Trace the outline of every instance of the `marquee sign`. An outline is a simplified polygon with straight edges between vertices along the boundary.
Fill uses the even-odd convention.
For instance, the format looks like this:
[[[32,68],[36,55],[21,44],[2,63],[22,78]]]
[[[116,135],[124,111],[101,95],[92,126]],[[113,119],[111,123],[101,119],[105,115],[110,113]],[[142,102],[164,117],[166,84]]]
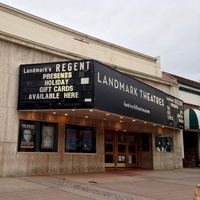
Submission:
[[[95,108],[102,110],[104,110],[122,115],[132,117],[157,123],[169,126],[180,128],[184,128],[183,109],[183,102],[176,98],[161,91],[146,84],[123,74],[100,63],[95,61],[94,73],[95,85]]]
[[[88,108],[93,107],[93,71],[90,66],[90,61],[82,61],[80,62],[74,61],[72,62],[67,62],[47,63],[43,64],[21,65],[20,68],[19,91],[18,108],[19,110],[42,109],[49,109],[84,108]]]
[[[131,77],[125,75],[95,60],[82,60],[80,61],[61,62],[27,65],[21,65],[20,68],[19,89],[18,110],[45,109],[52,109],[93,108],[126,116],[161,124],[178,128],[184,128],[183,109],[183,102],[176,98],[148,85]]]

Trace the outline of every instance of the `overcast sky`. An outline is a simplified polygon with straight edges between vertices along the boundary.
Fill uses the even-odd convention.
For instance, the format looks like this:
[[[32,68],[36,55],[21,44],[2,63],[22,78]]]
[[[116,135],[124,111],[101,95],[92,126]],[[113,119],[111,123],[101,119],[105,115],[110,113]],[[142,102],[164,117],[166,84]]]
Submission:
[[[196,81],[200,81],[200,0],[36,0],[32,1],[26,0],[0,0],[0,2],[27,12],[75,30],[92,36],[139,52],[154,57],[160,56],[161,60],[161,70]]]

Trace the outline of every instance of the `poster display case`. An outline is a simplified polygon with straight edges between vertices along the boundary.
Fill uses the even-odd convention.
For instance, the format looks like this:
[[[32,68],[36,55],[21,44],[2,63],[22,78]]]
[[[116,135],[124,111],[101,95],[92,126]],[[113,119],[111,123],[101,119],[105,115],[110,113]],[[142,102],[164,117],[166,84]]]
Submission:
[[[174,152],[173,140],[173,136],[169,134],[170,135],[166,134],[163,134],[165,135],[156,135],[155,137],[156,151],[159,152]]]
[[[94,127],[85,126],[71,125],[65,125],[65,152],[84,153],[96,153],[96,132]]]
[[[58,140],[58,124],[56,123],[44,122],[36,121],[24,120],[20,120],[19,129],[19,134],[18,151],[21,152],[57,152]]]

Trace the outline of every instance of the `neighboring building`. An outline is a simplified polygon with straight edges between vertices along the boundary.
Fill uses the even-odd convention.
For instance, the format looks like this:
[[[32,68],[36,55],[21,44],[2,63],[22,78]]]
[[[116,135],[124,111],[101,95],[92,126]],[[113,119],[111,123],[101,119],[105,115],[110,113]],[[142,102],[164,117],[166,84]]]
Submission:
[[[193,167],[200,166],[200,83],[172,74],[165,72],[163,72],[163,78],[171,79],[172,80],[176,81],[179,85],[179,98],[183,99],[184,105],[185,127],[183,131],[183,148],[184,152],[183,157],[183,166],[186,167]]]
[[[181,130],[183,126],[183,103],[180,99],[177,81],[163,79],[161,71],[159,59],[130,50],[78,32],[4,5],[0,3],[0,90],[1,94],[0,109],[1,126],[0,137],[0,176],[4,176],[67,173],[105,171],[105,167],[138,167],[157,170],[182,168],[182,155]]]

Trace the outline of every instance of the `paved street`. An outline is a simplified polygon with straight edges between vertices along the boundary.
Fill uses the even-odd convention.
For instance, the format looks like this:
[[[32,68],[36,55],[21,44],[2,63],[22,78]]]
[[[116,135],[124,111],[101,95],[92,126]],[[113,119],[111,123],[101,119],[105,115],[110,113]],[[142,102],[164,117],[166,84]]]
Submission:
[[[104,173],[69,174],[45,176],[14,177],[6,178],[0,178],[0,200],[31,200],[35,199],[42,200],[89,200],[93,199],[98,200],[106,200],[110,199],[117,200],[192,200],[194,197],[194,192],[197,184],[200,184],[200,168],[187,169],[164,171],[159,171],[136,169],[128,169],[108,170]]]

